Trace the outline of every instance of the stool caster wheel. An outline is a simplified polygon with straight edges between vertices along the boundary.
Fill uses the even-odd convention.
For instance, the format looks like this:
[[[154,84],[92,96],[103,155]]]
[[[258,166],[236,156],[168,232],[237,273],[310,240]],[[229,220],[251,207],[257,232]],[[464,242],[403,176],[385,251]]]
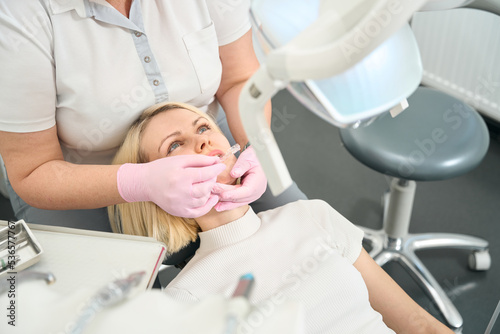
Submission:
[[[491,263],[491,258],[489,253],[487,249],[486,251],[480,251],[474,252],[469,255],[468,262],[469,269],[476,271],[485,271],[489,269],[490,269]]]

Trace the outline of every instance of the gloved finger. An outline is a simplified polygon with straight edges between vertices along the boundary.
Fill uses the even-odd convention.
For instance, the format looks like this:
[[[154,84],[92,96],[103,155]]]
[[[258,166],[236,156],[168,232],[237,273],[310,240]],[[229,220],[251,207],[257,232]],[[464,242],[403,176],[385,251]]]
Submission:
[[[233,190],[227,191],[220,193],[221,201],[229,201],[243,203],[250,203],[254,201],[260,197],[264,193],[267,186],[267,179],[260,174],[251,171],[242,177],[242,182],[239,188]]]
[[[252,163],[249,161],[245,159],[240,157],[236,162],[232,169],[230,173],[231,177],[236,178],[238,178],[245,174],[245,173],[253,167],[254,167]]]
[[[251,188],[242,184],[238,187],[233,190],[230,190],[224,191],[218,194],[220,197],[220,201],[223,202],[233,202],[237,203],[248,204],[250,199],[251,199],[254,192],[253,192]]]
[[[217,212],[219,212],[231,210],[247,204],[247,203],[226,202],[218,202],[214,207]]]
[[[219,200],[219,196],[217,195],[211,195],[208,199],[205,204],[201,206],[194,209],[189,210],[189,217],[185,217],[188,218],[197,218],[202,216],[206,214],[217,204]]]
[[[196,183],[204,182],[211,179],[215,177],[225,170],[227,166],[222,163],[218,163],[211,166],[190,168],[186,169],[184,177],[188,178],[193,184]]]
[[[191,185],[191,190],[190,195],[194,198],[200,198],[208,196],[212,191],[213,188],[216,183],[217,176],[216,178],[216,176],[212,178],[203,182],[195,183]]]
[[[236,188],[241,186],[239,185],[229,185],[220,183],[216,183],[213,187],[212,189],[212,193],[216,194],[220,194],[226,191],[230,190],[234,190]]]

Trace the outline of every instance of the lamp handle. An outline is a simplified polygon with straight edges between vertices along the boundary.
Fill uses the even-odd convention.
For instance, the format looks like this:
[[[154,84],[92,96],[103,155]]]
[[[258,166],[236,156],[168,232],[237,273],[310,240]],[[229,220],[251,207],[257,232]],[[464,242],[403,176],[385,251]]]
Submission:
[[[265,173],[272,193],[276,196],[292,185],[292,180],[281,153],[265,117],[265,105],[277,92],[285,87],[285,82],[277,81],[270,77],[265,64],[263,64],[246,83],[241,92],[239,100],[239,107],[242,123],[250,143],[254,149]]]

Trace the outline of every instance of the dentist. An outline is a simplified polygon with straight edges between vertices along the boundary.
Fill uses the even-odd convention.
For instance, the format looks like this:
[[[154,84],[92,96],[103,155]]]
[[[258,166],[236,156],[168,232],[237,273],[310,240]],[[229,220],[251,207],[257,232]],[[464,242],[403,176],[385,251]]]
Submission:
[[[243,148],[248,142],[239,117],[237,102],[242,86],[259,66],[253,50],[247,1],[152,0],[5,0],[0,3],[0,149],[8,176],[7,185],[16,217],[31,223],[110,231],[107,214],[104,207],[125,202],[151,201],[173,215],[191,217],[203,216],[220,200],[219,210],[231,209],[255,201],[265,192],[267,181],[251,146],[243,151],[231,172],[233,177],[242,177],[242,186],[236,190],[219,193],[212,192],[217,176],[226,167],[215,157],[202,156],[194,157],[184,156],[159,159],[154,164],[110,165],[111,160],[130,126],[148,106],[165,101],[180,101],[191,104],[212,115],[216,115],[220,125]],[[295,185],[286,193],[275,199],[268,191],[259,201],[264,204],[257,211],[278,206],[305,197]],[[269,102],[266,109],[270,121],[272,107]]]

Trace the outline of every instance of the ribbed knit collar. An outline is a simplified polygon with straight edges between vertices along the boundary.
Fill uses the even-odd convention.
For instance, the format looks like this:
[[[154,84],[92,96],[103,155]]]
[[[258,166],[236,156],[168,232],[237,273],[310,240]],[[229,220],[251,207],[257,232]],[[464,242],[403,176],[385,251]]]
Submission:
[[[200,241],[200,245],[199,252],[206,252],[232,244],[236,243],[249,237],[255,233],[261,227],[261,220],[254,212],[250,206],[248,210],[241,218],[208,231],[202,232],[199,233]]]

